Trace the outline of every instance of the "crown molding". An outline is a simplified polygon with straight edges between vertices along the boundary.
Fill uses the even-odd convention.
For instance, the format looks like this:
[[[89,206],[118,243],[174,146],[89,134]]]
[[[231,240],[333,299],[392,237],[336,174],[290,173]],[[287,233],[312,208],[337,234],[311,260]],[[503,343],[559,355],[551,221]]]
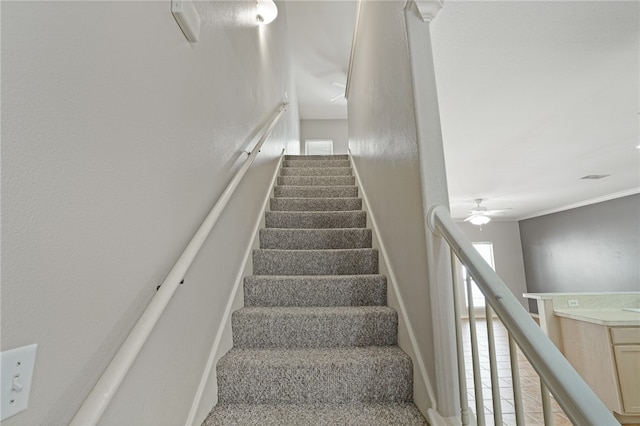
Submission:
[[[519,221],[533,218],[546,215],[560,212],[568,210],[615,199],[640,193],[640,187],[637,187],[626,190],[578,202],[542,211],[530,214],[518,218],[515,220]]]

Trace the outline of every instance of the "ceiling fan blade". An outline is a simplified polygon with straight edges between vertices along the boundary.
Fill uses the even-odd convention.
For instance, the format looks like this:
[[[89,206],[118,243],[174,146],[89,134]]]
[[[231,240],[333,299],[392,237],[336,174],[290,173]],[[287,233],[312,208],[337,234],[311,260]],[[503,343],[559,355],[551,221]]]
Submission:
[[[485,211],[485,214],[499,214],[507,212],[513,210],[512,208],[505,208],[501,209],[489,210]]]

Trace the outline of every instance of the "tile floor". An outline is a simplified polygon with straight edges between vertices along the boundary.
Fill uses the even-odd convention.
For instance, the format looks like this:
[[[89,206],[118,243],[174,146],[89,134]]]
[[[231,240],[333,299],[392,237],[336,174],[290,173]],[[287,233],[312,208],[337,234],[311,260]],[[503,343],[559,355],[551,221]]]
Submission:
[[[507,331],[498,319],[493,319],[496,350],[496,358],[498,371],[500,398],[502,409],[504,425],[515,426],[516,422],[509,356],[509,347]],[[524,412],[526,426],[544,425],[539,379],[537,374],[533,369],[522,352],[518,349],[518,360]],[[482,389],[484,404],[485,421],[487,426],[494,424],[493,408],[487,337],[487,328],[485,319],[476,319],[476,324],[482,381]],[[475,405],[469,326],[468,320],[462,320],[462,326],[464,335],[465,357],[465,368],[467,379],[467,389],[469,397],[469,406],[473,412],[477,412]],[[568,426],[572,425],[557,403],[551,397],[554,425],[559,426]]]

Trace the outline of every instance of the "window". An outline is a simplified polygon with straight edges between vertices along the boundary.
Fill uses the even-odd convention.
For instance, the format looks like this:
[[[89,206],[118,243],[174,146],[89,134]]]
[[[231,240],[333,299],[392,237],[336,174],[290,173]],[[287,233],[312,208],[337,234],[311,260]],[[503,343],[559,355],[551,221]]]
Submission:
[[[485,300],[484,296],[473,280],[469,275],[468,272],[464,266],[462,266],[462,279],[461,284],[464,290],[464,299],[465,307],[468,308],[468,302],[466,282],[467,278],[471,279],[472,296],[474,308],[485,308]],[[473,245],[486,262],[495,270],[493,251],[493,244],[489,242],[483,242],[479,243],[473,243]]]
[[[333,140],[305,140],[305,155],[333,155]]]

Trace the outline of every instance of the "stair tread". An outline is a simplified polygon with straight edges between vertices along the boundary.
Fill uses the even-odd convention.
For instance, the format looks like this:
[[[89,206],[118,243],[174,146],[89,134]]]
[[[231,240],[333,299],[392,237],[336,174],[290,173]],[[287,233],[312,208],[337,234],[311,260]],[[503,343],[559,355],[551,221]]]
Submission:
[[[267,315],[271,316],[280,315],[284,315],[292,317],[317,316],[349,316],[374,315],[378,314],[395,316],[397,311],[387,306],[351,306],[309,307],[284,307],[244,307],[234,312],[233,315]]]
[[[335,275],[374,274],[378,273],[378,250],[370,248],[360,248],[356,249],[319,249],[309,250],[267,249],[253,249],[253,269],[254,275]]]
[[[223,403],[294,403],[411,402],[413,385],[411,358],[397,346],[364,346],[359,347],[303,348],[233,348],[218,362],[217,373],[219,388],[219,401]]]
[[[345,176],[277,176],[277,185],[298,186],[355,186],[355,177],[347,175]]]
[[[329,249],[352,248],[372,248],[372,230],[368,228],[283,228],[271,227],[259,230],[260,248],[267,249]]]
[[[224,368],[238,364],[247,366],[251,365],[263,367],[276,366],[293,369],[303,366],[326,366],[331,367],[355,364],[379,363],[384,364],[388,362],[410,362],[409,356],[396,345],[390,346],[342,347],[318,348],[233,348],[218,362],[218,368]]]
[[[265,425],[297,426],[304,425],[329,426],[339,425],[350,426],[387,426],[391,425],[418,426],[428,425],[414,403],[399,403],[395,404],[385,403],[353,403],[351,404],[220,404],[214,408],[202,426]]]
[[[320,155],[295,155],[287,154],[284,159],[287,160],[332,160],[330,159],[339,160],[348,160],[350,155],[346,154]]]
[[[315,167],[288,167],[280,169],[280,176],[352,176],[353,174],[351,167],[335,167],[331,168]]]
[[[296,276],[272,274],[274,275],[254,275],[246,276],[244,280],[285,280],[289,281],[310,280],[333,280],[340,281],[351,280],[384,279],[387,277],[381,274],[354,274],[332,275],[298,275]]]
[[[325,168],[338,167],[342,168],[346,167],[350,167],[350,161],[348,160],[333,159],[327,160],[317,160],[313,159],[301,160],[295,159],[297,160],[283,160],[283,167],[321,167]]]
[[[274,188],[274,197],[299,198],[351,198],[349,197],[358,198],[358,187],[353,185],[333,186],[313,186],[305,185],[301,186],[297,185],[276,185]]]
[[[346,248],[342,249],[301,249],[303,250],[295,249],[254,249],[254,254],[257,252],[290,252],[295,254],[299,253],[312,252],[316,252],[319,254],[327,254],[339,252],[345,253],[348,252],[362,252],[360,253],[369,252],[373,252],[377,253],[377,249],[373,248]],[[359,274],[352,274],[355,275],[361,275]]]
[[[246,348],[270,347],[289,348],[352,347],[397,345],[397,312],[386,306],[341,306],[339,307],[245,307],[233,313],[232,323],[234,346]]]
[[[333,228],[366,228],[366,212],[359,210],[347,210],[345,211],[271,211],[265,212],[265,224],[266,228],[282,228],[293,229],[297,228],[310,229]]]

